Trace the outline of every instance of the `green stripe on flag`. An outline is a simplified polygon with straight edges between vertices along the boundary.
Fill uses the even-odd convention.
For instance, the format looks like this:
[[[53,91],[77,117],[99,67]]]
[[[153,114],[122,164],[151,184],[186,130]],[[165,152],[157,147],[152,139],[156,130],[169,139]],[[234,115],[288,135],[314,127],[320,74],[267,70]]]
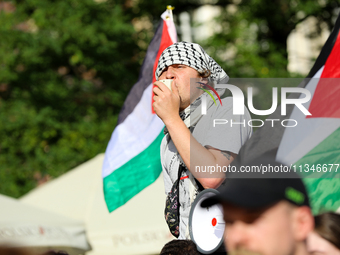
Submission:
[[[303,179],[308,191],[314,215],[315,214],[319,214],[326,211],[336,211],[340,206],[340,132],[340,128],[335,131],[318,145],[314,148],[305,156],[295,163],[296,171],[305,179]]]
[[[319,179],[304,178],[303,180],[310,198],[310,202],[312,207],[313,214],[316,215],[326,212],[331,211],[335,212],[340,206],[340,178],[332,179],[327,179],[317,178]]]
[[[160,145],[164,135],[162,130],[156,139],[146,149],[119,168],[115,170],[109,175],[103,179],[104,196],[109,212],[111,212],[122,205],[146,187],[153,183],[159,176],[162,170],[160,162]]]

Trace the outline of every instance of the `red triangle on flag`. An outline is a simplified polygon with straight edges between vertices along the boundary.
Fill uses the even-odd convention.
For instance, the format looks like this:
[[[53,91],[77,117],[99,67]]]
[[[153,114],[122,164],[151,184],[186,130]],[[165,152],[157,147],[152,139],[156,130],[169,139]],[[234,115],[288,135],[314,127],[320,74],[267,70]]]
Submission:
[[[340,32],[329,56],[325,64],[325,66],[320,78],[321,78],[315,90],[314,95],[310,104],[309,111],[312,115],[305,117],[308,118],[340,118]]]
[[[163,28],[161,41],[157,56],[156,57],[154,64],[153,71],[153,78],[152,82],[154,83],[156,80],[155,74],[158,64],[159,59],[163,51],[168,47],[173,44],[172,40],[168,32],[168,27],[165,21],[163,19]],[[152,110],[152,114],[156,114],[152,106],[151,108]],[[153,99],[154,95],[152,92],[152,97],[151,104],[153,103]],[[155,86],[156,85],[153,85],[153,89]]]

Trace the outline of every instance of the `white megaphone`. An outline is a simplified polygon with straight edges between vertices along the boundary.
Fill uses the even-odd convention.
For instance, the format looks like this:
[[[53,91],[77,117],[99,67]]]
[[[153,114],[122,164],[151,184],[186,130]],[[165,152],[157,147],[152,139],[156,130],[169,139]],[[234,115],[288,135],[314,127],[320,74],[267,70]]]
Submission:
[[[214,189],[206,189],[199,193],[193,203],[191,207],[189,218],[189,233],[192,241],[194,241],[196,245],[199,252],[205,254],[209,254],[213,253],[217,251],[225,251],[223,243],[223,236],[225,227],[225,223],[223,219],[223,208],[220,204],[216,204],[210,207],[204,208],[201,207],[202,200],[220,193]]]

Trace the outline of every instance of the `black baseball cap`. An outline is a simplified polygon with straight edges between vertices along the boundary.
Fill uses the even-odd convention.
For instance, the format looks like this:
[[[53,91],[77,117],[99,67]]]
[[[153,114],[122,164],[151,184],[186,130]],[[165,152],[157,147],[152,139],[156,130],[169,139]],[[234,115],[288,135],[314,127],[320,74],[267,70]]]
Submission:
[[[208,207],[218,203],[226,202],[243,208],[254,209],[261,208],[272,205],[282,200],[285,200],[297,206],[306,206],[310,207],[308,195],[305,187],[300,176],[294,172],[284,175],[282,175],[278,178],[233,178],[231,175],[218,190],[220,194],[213,196],[202,201],[201,206],[204,207]],[[253,165],[271,162],[274,165],[278,165],[279,163],[272,160],[257,160]]]

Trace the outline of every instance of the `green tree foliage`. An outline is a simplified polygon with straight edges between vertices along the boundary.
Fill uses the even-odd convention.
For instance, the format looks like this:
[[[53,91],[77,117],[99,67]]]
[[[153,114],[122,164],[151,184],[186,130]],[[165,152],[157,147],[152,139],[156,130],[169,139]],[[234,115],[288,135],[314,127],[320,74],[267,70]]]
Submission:
[[[287,39],[289,35],[296,27],[299,23],[312,16],[317,19],[317,32],[321,32],[321,24],[326,23],[330,31],[333,27],[340,8],[338,1],[332,0],[317,1],[311,0],[279,0],[275,1],[267,0],[238,0],[236,1],[230,1],[228,5],[223,1],[217,1],[217,4],[221,6],[222,10],[220,17],[216,19],[219,31],[202,43],[208,50],[223,66],[227,70],[231,77],[255,77],[259,78],[274,77],[293,77],[287,70],[288,59],[287,58]]]
[[[115,125],[120,108],[130,88],[137,81],[139,68],[138,59],[140,50],[136,44],[136,33],[131,22],[133,15],[130,9],[125,6],[123,1],[113,1],[97,2],[90,0],[51,1],[46,0],[7,1],[7,9],[0,11],[0,89],[0,192],[17,197],[33,188],[41,179],[58,176],[73,167],[104,151]]]
[[[327,24],[330,31],[333,27],[339,11],[339,2],[335,0],[314,1],[316,0],[278,0],[274,1],[270,0],[238,0],[226,5],[221,1],[220,6],[224,9],[216,20],[220,30],[213,36],[201,43],[208,51],[221,65],[228,73],[232,78],[279,78],[302,77],[301,75],[289,73],[287,69],[288,64],[287,49],[287,39],[289,35],[296,27],[300,23],[309,17],[315,17],[317,21],[316,26],[316,34],[310,34],[309,37],[319,36],[322,23]],[[271,98],[271,91],[272,87],[291,86],[298,86],[292,81],[285,83],[280,80],[279,85],[274,82],[264,83],[257,87],[259,92],[254,99],[255,108],[260,109],[269,109],[272,103]]]

